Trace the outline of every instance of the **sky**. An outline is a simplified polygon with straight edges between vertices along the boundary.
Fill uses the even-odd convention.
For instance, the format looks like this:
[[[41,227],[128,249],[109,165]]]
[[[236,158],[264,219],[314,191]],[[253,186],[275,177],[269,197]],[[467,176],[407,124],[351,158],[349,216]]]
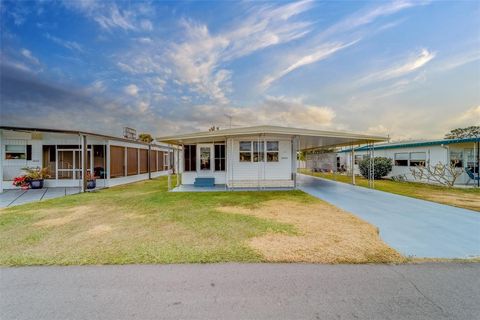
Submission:
[[[0,7],[1,48],[0,57],[0,112],[2,125],[82,130],[119,136],[126,126],[158,136],[209,129],[212,125],[222,128],[234,127],[264,124],[328,130],[341,130],[388,135],[394,140],[440,138],[454,128],[480,124],[480,1],[317,1],[277,2],[185,1],[181,2],[137,1],[58,0],[54,1],[2,1]]]

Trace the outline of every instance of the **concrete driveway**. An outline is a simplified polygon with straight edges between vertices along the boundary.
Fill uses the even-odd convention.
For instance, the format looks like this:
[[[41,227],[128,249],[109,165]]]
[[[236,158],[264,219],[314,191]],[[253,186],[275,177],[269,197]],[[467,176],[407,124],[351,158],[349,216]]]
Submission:
[[[52,320],[99,319],[260,319],[429,319],[477,319],[480,312],[480,264],[462,264],[445,263],[441,264],[395,265],[320,265],[298,264],[221,264],[101,266],[0,268],[0,320],[44,319]]]
[[[80,192],[80,187],[48,187],[50,188],[36,189],[31,189],[27,190],[15,189],[4,190],[4,192],[0,193],[0,208],[14,206],[28,203],[38,201],[46,200],[73,194],[76,194]]]
[[[389,245],[404,255],[409,256],[435,258],[466,258],[480,256],[480,213],[473,211],[402,196],[300,174],[298,176],[299,189],[356,215],[379,228],[381,238]]]

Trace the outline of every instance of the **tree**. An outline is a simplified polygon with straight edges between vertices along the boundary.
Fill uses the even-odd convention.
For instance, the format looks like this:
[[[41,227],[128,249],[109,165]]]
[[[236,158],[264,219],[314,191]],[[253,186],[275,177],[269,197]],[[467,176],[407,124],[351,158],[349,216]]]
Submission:
[[[461,128],[457,128],[452,130],[448,133],[445,136],[446,139],[454,139],[467,138],[480,137],[480,126],[469,126],[471,127]]]
[[[390,158],[382,157],[375,157],[374,160],[374,179],[377,180],[387,175],[391,172],[392,168],[392,161]],[[362,176],[368,179],[369,174],[370,158],[367,158],[359,162],[359,169]]]
[[[152,138],[151,134],[147,133],[142,133],[140,134],[139,135],[139,140],[147,143],[151,143],[154,139]]]
[[[458,161],[453,161],[449,164],[444,164],[440,162],[435,165],[431,165],[427,160],[426,166],[417,166],[410,169],[411,172],[414,179],[420,181],[424,181],[435,182],[442,185],[449,187],[454,187],[455,182],[458,178],[463,172],[463,168],[458,167]]]

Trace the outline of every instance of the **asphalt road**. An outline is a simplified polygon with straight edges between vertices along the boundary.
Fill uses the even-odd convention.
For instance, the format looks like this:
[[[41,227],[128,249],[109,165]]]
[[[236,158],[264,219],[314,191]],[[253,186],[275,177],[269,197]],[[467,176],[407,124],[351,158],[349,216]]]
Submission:
[[[480,319],[480,264],[429,263],[413,265],[336,265],[280,264],[220,264],[198,265],[146,265],[1,268],[0,303],[0,319],[187,319],[383,319]]]

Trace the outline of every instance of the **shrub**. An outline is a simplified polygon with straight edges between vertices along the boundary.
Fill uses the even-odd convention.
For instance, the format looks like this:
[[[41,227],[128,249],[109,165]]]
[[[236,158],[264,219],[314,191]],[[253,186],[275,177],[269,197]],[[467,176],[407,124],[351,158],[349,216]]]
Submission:
[[[375,157],[374,160],[374,179],[379,179],[387,175],[392,169],[392,160],[388,158],[384,157]],[[368,176],[370,160],[371,159],[367,158],[359,162],[359,169],[362,176],[368,179]]]

